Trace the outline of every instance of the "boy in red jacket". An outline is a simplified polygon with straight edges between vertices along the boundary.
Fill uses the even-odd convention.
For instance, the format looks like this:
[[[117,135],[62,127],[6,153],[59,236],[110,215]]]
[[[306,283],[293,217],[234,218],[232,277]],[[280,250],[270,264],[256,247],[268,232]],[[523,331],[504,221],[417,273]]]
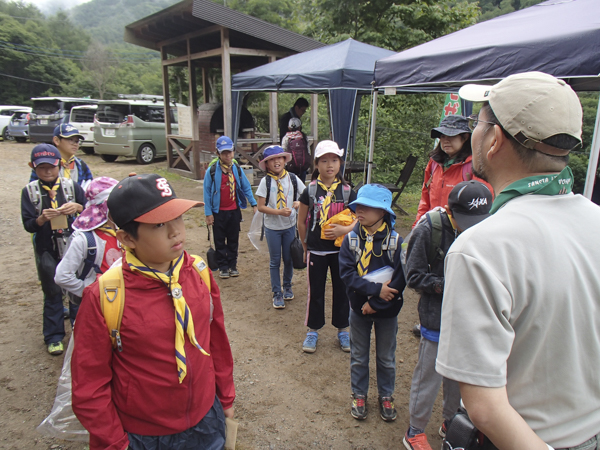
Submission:
[[[205,284],[194,267],[194,259],[184,251],[185,231],[182,214],[195,206],[203,206],[201,202],[178,199],[168,181],[156,174],[130,176],[115,186],[108,199],[109,212],[118,228],[117,237],[125,249],[122,263],[125,297],[118,349],[113,348],[101,307],[102,295],[97,282],[86,288],[78,315],[72,364],[73,411],[90,434],[90,450],[108,449],[113,450],[178,449],[189,448],[222,449],[225,441],[225,417],[233,417],[234,386],[233,379],[233,360],[225,328],[219,288],[210,274],[210,287]]]

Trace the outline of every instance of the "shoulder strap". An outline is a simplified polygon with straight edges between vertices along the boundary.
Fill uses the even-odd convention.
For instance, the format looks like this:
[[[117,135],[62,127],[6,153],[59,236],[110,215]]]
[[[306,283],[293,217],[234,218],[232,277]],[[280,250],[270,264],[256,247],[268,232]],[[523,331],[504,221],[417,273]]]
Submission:
[[[462,177],[463,181],[470,181],[472,178],[472,161],[471,161],[464,163],[462,166]]]
[[[438,163],[432,160],[430,177],[428,181],[425,184],[425,185],[428,189],[433,179],[434,173],[437,168],[439,165]]]
[[[427,219],[431,226],[431,236],[430,247],[428,253],[428,261],[430,266],[436,258],[437,256],[443,260],[444,256],[444,252],[441,250],[441,246],[443,237],[443,226],[441,212],[439,211],[436,213],[426,213]]]
[[[289,173],[290,175],[290,182],[291,180],[293,187],[293,197],[294,201],[297,201],[298,199],[298,186],[299,178],[293,173]],[[293,183],[292,181],[292,177],[293,179]]]
[[[93,231],[85,231],[83,233],[86,239],[86,257],[84,260],[84,265],[81,274],[76,277],[81,280],[85,280],[89,273],[91,269],[94,269],[96,273],[101,273],[100,269],[96,263],[97,249],[96,242]]]
[[[393,266],[395,253],[398,247],[398,234],[395,230],[391,230],[391,231],[382,244],[382,251],[386,251],[389,259]]]
[[[209,269],[205,261],[200,256],[194,255],[190,255],[194,260],[193,266],[195,270],[196,270],[207,287],[209,291],[209,294],[211,293],[211,285],[210,274]],[[213,317],[214,306],[212,296],[213,295],[209,295],[210,303],[210,312],[209,323],[212,323]]]
[[[32,181],[26,186],[30,202],[31,202],[36,209],[38,215],[40,215],[42,211],[42,197],[40,187],[37,179],[36,181]]]
[[[349,248],[355,255],[355,263],[358,263],[361,257],[362,251],[360,247],[359,237],[353,229],[348,235]]]
[[[240,166],[237,162],[234,161],[234,165],[237,167],[238,173],[239,178],[241,179],[242,175],[242,170]]]
[[[351,190],[351,186],[342,184],[343,198],[344,207],[348,207],[347,206],[349,202],[350,194]]]
[[[104,317],[112,344],[113,348],[115,348],[121,353],[122,347],[121,338],[119,332],[123,313],[125,298],[123,273],[122,266],[110,267],[99,279],[100,301],[102,313]]]
[[[61,180],[61,188],[62,188],[66,203],[74,201],[75,197],[74,191],[73,180],[62,177]]]
[[[265,206],[269,207],[268,206],[268,205],[270,197],[272,181],[272,177],[266,175],[266,182],[265,180],[266,185],[266,189]]]
[[[308,188],[309,202],[308,214],[310,214],[309,224],[312,223],[311,230],[312,232],[316,225],[316,212],[314,211],[316,203],[317,180],[312,180],[309,184]],[[308,233],[305,235],[308,236]]]

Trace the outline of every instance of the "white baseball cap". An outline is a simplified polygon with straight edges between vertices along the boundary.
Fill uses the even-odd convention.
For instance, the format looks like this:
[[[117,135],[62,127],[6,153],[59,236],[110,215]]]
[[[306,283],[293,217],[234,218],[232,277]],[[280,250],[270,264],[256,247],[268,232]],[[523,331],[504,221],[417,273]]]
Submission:
[[[324,140],[319,142],[315,150],[315,159],[319,158],[324,155],[330,153],[334,154],[340,157],[342,157],[344,153],[344,150],[339,148],[338,144],[336,142],[329,140]]]

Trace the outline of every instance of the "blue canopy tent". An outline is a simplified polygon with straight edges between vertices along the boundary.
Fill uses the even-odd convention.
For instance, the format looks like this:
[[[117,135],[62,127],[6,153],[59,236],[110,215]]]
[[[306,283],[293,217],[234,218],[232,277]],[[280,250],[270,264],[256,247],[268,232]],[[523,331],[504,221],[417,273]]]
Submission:
[[[600,0],[550,0],[540,4],[478,24],[415,47],[378,61],[375,67],[375,87],[394,87],[401,92],[456,92],[460,86],[469,83],[493,84],[511,74],[533,71],[542,71],[563,79],[578,91],[600,91]],[[598,133],[600,118],[598,113],[596,122],[585,192],[586,196],[590,197],[598,161]]]
[[[237,135],[242,99],[245,93],[250,91],[329,94],[330,120],[333,138],[341,148],[347,149],[346,155],[352,153],[358,113],[362,95],[372,91],[373,73],[376,60],[393,55],[394,52],[349,39],[344,41],[317,49],[293,55],[233,76],[232,81],[233,122],[234,137]]]

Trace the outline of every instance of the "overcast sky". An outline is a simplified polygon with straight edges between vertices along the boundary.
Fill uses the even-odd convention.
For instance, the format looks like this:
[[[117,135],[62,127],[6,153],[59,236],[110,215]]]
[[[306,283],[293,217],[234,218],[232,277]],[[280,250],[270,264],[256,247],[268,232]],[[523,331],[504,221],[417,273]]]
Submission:
[[[45,14],[52,13],[60,9],[66,10],[71,8],[74,6],[91,1],[89,0],[26,0],[26,3],[31,3],[35,5]]]

